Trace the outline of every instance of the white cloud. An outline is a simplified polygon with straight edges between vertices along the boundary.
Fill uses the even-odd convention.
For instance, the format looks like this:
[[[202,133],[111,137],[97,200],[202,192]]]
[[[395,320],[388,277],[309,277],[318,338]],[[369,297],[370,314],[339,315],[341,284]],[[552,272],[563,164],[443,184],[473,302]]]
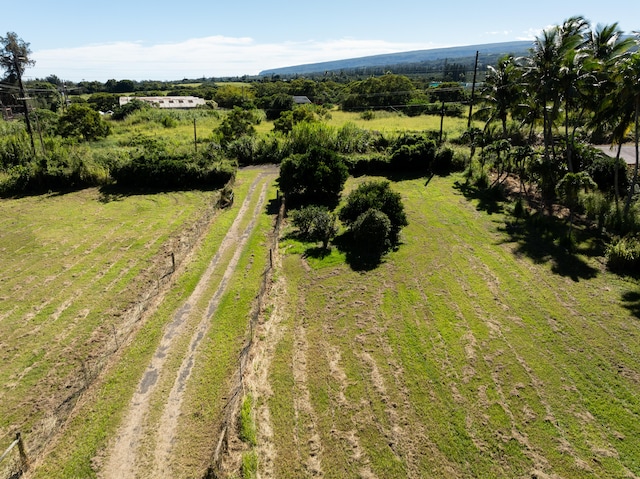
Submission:
[[[552,27],[550,24],[549,26],[542,28],[531,28],[523,32],[515,39],[524,41],[535,40],[535,38],[540,36],[543,31]]]
[[[513,33],[511,31],[505,30],[503,31],[493,31],[485,32],[486,35],[493,36],[509,36]]]
[[[36,50],[31,57],[36,61],[36,66],[27,70],[26,76],[43,78],[53,73],[63,79],[72,81],[89,80],[105,81],[109,79],[158,80],[174,80],[189,78],[254,75],[265,69],[373,55],[422,49],[435,48],[443,45],[425,44],[394,43],[377,40],[361,40],[346,38],[337,40],[257,44],[252,38],[213,36],[186,40],[182,42],[147,45],[140,42],[118,42],[65,49]]]

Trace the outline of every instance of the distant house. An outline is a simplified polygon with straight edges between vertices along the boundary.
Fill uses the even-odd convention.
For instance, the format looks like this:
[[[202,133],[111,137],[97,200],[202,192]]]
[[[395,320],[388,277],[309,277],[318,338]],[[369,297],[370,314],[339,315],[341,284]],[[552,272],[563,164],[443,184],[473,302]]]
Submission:
[[[165,109],[186,109],[204,105],[206,104],[205,100],[201,98],[192,96],[160,96],[138,97],[124,96],[119,98],[119,105],[122,106],[135,99],[146,102],[154,106]]]

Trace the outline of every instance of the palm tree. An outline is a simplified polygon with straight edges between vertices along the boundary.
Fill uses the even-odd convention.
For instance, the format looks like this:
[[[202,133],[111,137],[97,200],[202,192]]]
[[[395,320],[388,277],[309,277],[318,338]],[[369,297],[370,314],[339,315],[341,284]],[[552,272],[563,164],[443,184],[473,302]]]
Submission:
[[[586,62],[591,73],[591,80],[586,97],[582,99],[594,113],[590,124],[596,137],[601,137],[605,127],[612,124],[620,112],[617,102],[615,91],[617,87],[615,72],[620,69],[620,62],[626,57],[635,40],[631,37],[623,37],[623,33],[619,28],[617,22],[610,25],[598,25],[589,34],[584,47],[589,56]],[[619,186],[619,169],[621,147],[624,137],[626,126],[622,126],[617,132],[615,128],[611,139],[612,145],[618,144],[614,174],[614,198],[617,206],[620,197]]]
[[[574,109],[578,109],[579,101],[574,101],[581,93],[581,86],[587,76],[584,67],[584,60],[588,56],[583,49],[586,37],[585,32],[589,25],[583,17],[570,17],[560,28],[561,51],[559,78],[560,95],[564,103],[564,118],[565,140],[567,167],[569,172],[574,172],[573,157],[575,127],[570,135],[569,129],[571,113]],[[580,124],[579,117],[575,124]]]
[[[631,125],[634,125],[635,159],[633,178],[628,194],[624,212],[628,214],[633,193],[636,184],[638,180],[638,172],[640,164],[639,139],[640,133],[640,49],[636,51],[620,62],[620,67],[618,73],[620,82],[616,97],[620,110],[618,125],[616,129],[616,136],[621,138]],[[636,43],[640,46],[640,36],[636,39]]]
[[[580,74],[580,67],[583,57],[579,50],[584,43],[584,33],[589,23],[583,18],[578,16],[569,18],[560,26],[554,26],[543,31],[541,35],[535,39],[526,76],[534,97],[542,107],[543,115],[543,131],[545,159],[549,160],[552,154],[555,158],[555,150],[553,142],[553,125],[559,115],[561,104],[565,103],[565,132],[569,143],[568,132],[569,111],[572,107],[571,99],[574,94],[576,80]],[[569,154],[567,168],[573,172],[573,165]]]
[[[507,120],[510,112],[516,106],[518,98],[520,94],[520,82],[521,72],[513,56],[505,56],[499,60],[496,67],[488,66],[488,73],[484,83],[482,92],[485,105],[479,112],[488,111],[489,115],[485,125],[485,131],[493,121],[498,120],[501,122],[503,139],[507,139],[508,134],[507,129]]]

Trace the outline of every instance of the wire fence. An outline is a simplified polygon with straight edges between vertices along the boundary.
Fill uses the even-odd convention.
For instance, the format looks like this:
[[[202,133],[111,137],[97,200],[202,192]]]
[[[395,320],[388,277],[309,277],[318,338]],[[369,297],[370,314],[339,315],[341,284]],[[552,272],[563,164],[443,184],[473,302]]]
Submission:
[[[240,353],[238,360],[238,367],[231,385],[233,385],[223,410],[218,439],[207,470],[203,479],[214,479],[222,476],[224,458],[229,449],[229,437],[237,421],[237,416],[245,391],[245,374],[254,340],[254,332],[264,306],[265,299],[272,276],[274,267],[273,261],[274,253],[277,249],[280,230],[284,216],[285,208],[284,198],[278,194],[278,200],[280,200],[279,210],[274,225],[272,236],[269,247],[269,260],[264,271],[260,288],[250,314],[249,323],[250,332],[245,344]]]
[[[0,472],[2,476],[12,479],[21,477],[29,468],[29,461],[23,439],[21,433],[17,431],[16,438],[0,456]]]
[[[113,339],[106,340],[100,351],[82,360],[77,364],[75,374],[79,379],[68,391],[67,395],[61,398],[53,410],[54,425],[45,427],[39,424],[33,426],[28,438],[17,438],[0,458],[0,479],[21,477],[28,464],[26,453],[28,449],[30,457],[36,457],[59,430],[84,392],[92,385],[104,368],[128,341],[143,319],[144,314],[152,307],[154,302],[172,283],[174,274],[203,236],[214,217],[220,209],[228,207],[233,203],[233,185],[236,178],[232,178],[217,195],[193,225],[181,231],[179,237],[172,238],[154,260],[134,281],[145,285],[136,300],[122,315],[117,327],[113,324],[107,334]],[[17,447],[20,454],[14,453]]]

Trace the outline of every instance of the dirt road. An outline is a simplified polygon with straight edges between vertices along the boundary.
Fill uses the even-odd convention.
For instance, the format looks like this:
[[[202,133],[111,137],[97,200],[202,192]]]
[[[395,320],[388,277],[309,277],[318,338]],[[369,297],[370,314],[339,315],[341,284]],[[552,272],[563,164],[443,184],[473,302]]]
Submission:
[[[144,477],[165,478],[174,477],[172,469],[172,453],[186,385],[194,368],[198,366],[198,349],[202,340],[206,336],[219,303],[226,291],[229,280],[234,273],[258,217],[265,207],[268,186],[276,178],[277,170],[269,168],[260,172],[252,183],[232,225],[194,290],[167,325],[160,343],[144,374],[124,416],[124,420],[110,448],[99,476],[103,478],[129,478]],[[206,308],[196,307],[204,300],[208,300]],[[159,384],[171,384],[170,389],[159,388]],[[214,291],[209,298],[204,297]]]

